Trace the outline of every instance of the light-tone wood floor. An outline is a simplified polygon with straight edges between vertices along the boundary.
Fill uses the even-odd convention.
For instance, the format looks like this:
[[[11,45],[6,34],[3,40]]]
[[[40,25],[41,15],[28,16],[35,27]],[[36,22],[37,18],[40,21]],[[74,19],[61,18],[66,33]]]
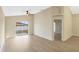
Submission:
[[[63,42],[59,40],[52,41],[36,36],[32,35],[29,35],[20,37],[12,38],[7,39],[3,50],[5,52],[75,52],[79,51],[79,37],[73,37],[68,40],[65,42]]]

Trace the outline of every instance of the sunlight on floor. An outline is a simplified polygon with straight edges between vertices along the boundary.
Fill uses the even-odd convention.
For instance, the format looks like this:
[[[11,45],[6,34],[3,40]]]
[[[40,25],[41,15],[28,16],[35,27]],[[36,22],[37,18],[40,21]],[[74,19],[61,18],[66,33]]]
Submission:
[[[16,43],[23,43],[24,44],[25,43],[29,43],[30,40],[29,35],[25,35],[23,36],[16,36],[14,40],[15,40]]]
[[[16,36],[13,41],[13,45],[14,43],[13,47],[14,45],[16,49],[20,50],[24,50],[25,48],[29,48],[30,43],[30,39],[29,35],[25,35],[23,36]]]
[[[16,36],[15,39],[18,40],[25,40],[29,39],[29,35],[24,35],[22,36]]]

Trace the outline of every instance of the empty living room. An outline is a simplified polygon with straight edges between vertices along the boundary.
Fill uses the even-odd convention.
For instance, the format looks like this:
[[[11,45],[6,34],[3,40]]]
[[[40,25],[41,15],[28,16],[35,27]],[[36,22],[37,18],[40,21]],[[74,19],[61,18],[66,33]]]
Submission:
[[[0,6],[0,51],[3,52],[79,52],[79,25],[78,27],[79,23],[79,6]]]

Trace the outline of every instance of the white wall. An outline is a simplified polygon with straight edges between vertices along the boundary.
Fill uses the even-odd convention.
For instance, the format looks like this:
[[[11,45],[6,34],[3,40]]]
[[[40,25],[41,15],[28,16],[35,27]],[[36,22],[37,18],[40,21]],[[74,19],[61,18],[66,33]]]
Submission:
[[[69,7],[65,6],[66,7],[52,7],[43,11],[39,13],[34,16],[34,31],[35,35],[37,35],[44,38],[51,40],[53,40],[53,34],[52,36],[53,32],[54,34],[52,25],[53,23],[53,15],[63,15],[62,20],[63,27],[62,32],[62,41],[66,41],[68,39],[72,36],[72,15],[71,11]]]
[[[1,6],[0,9],[0,48],[2,48],[5,40],[5,17],[3,13]]]
[[[6,38],[15,37],[16,36],[15,32],[16,33],[15,29],[16,27],[15,19],[13,18],[14,19],[6,17],[5,20],[5,30]]]
[[[63,22],[63,40],[61,41],[66,41],[68,39],[72,36],[72,15],[71,11],[69,7],[65,6],[64,9],[64,11],[63,16],[64,14],[63,20],[64,24]]]
[[[52,7],[50,8],[49,8],[40,12],[35,15],[34,16],[34,34],[41,37],[45,38],[49,40],[53,40],[53,29],[54,31],[53,26],[53,15],[58,14],[59,14],[59,7]]]
[[[17,36],[16,35],[16,22],[21,21],[28,21],[29,23],[28,27],[29,25],[29,34],[33,34],[33,15],[28,15],[30,16],[9,16],[5,18],[6,22],[6,38],[13,37]]]
[[[74,14],[72,18],[73,20],[72,24],[73,34],[75,36],[79,36],[79,14]]]

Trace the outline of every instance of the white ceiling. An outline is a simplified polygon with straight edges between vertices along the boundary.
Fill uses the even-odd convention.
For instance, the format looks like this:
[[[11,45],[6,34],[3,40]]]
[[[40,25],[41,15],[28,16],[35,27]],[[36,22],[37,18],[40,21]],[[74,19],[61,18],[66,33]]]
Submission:
[[[3,6],[2,8],[5,15],[6,16],[12,16],[21,15],[25,15],[27,10],[29,10],[31,14],[35,14],[41,11],[50,7],[51,6]],[[79,14],[79,6],[71,6],[70,9],[71,7],[72,14]]]
[[[25,15],[27,10],[30,10],[28,11],[32,14],[35,14],[41,11],[42,10],[43,10],[49,7],[50,6],[3,6],[2,8],[5,15],[6,16],[12,16],[21,15]]]

